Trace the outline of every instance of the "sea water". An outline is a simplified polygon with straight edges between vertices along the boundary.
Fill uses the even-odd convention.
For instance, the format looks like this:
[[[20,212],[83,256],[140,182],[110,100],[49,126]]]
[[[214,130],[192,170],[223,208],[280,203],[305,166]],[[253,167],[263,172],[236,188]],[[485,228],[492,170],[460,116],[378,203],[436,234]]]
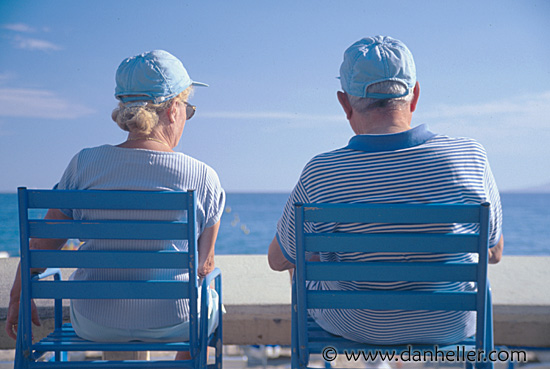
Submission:
[[[269,244],[275,235],[277,222],[282,212],[289,194],[229,193],[227,199],[216,246],[216,254],[265,254]],[[503,231],[505,242],[504,255],[550,255],[550,194],[501,193],[504,218]],[[19,256],[19,243],[17,198],[16,194],[0,194],[0,254],[7,256]],[[43,215],[43,211],[38,211],[36,215]]]

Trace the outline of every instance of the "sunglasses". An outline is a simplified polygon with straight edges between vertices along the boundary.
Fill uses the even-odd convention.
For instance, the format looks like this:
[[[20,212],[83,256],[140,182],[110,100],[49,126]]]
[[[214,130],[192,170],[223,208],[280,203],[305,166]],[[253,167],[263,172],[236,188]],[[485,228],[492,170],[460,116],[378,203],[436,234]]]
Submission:
[[[186,107],[186,120],[187,120],[191,119],[194,115],[196,111],[196,106],[190,104],[186,102],[184,102],[184,103]]]

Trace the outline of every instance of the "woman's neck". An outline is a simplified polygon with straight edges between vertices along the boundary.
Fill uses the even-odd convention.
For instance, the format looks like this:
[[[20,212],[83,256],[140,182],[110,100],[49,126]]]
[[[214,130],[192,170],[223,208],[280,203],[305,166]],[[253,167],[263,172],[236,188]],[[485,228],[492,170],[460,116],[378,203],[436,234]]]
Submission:
[[[126,141],[118,145],[118,147],[129,148],[138,148],[158,151],[173,152],[173,147],[161,137],[157,137],[157,135],[151,135],[136,134],[130,133]]]

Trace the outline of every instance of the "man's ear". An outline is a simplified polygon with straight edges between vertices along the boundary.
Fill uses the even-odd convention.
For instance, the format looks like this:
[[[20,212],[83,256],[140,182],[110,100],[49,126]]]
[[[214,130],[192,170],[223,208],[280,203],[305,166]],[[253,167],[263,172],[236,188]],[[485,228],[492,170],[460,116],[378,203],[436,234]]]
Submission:
[[[346,114],[346,118],[349,120],[351,119],[353,110],[349,101],[347,94],[341,91],[337,91],[337,98]]]
[[[411,113],[415,111],[419,97],[420,91],[420,89],[418,81],[417,81],[413,90],[413,98],[411,102],[410,107]]]

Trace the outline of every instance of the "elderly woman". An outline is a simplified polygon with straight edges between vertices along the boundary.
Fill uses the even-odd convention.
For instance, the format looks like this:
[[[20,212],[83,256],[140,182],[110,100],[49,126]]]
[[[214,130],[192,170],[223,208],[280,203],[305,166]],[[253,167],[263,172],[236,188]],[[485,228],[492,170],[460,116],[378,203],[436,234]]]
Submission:
[[[215,171],[205,164],[193,158],[173,150],[179,143],[185,124],[195,114],[195,107],[187,102],[194,85],[205,85],[191,80],[182,63],[167,51],[157,50],[123,60],[117,71],[115,97],[121,101],[112,114],[113,120],[124,130],[129,132],[126,141],[115,146],[107,145],[81,150],[71,161],[56,188],[80,190],[180,190],[195,189],[197,198],[197,218],[200,236],[198,240],[199,276],[204,276],[214,269],[214,248],[225,200],[225,195]],[[157,340],[161,341],[186,340],[189,332],[188,323],[188,300],[72,300],[71,305],[71,319],[76,333],[83,338],[99,341]],[[130,270],[87,269],[76,271],[72,278],[82,280],[111,278],[120,279],[148,279],[152,277],[170,280],[188,280],[188,274],[183,270]],[[163,241],[90,240],[80,247],[86,250],[109,249],[127,249],[154,250],[171,248],[185,249],[188,245]],[[140,213],[113,214],[103,210],[69,210],[50,209],[45,217],[52,219],[90,219],[138,216],[142,219],[168,218],[174,214]],[[20,281],[18,272],[11,292],[6,331],[15,339],[20,295]],[[66,240],[36,240],[31,240],[31,248],[56,249],[62,246]],[[33,309],[33,322],[40,324],[35,309]],[[213,330],[216,321],[209,324]]]

